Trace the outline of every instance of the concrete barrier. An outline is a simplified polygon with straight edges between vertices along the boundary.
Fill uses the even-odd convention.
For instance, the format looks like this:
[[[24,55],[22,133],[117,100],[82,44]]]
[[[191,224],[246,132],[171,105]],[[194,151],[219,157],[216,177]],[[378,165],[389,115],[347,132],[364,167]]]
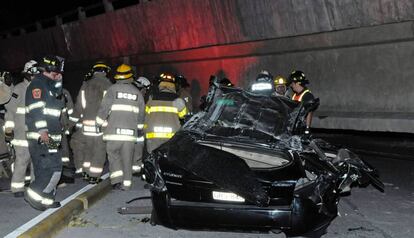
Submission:
[[[84,192],[77,196],[55,212],[48,216],[40,222],[23,233],[17,237],[22,238],[43,238],[52,237],[58,233],[59,231],[67,226],[73,217],[81,213],[89,208],[93,204],[106,195],[111,189],[110,180],[107,178],[100,183],[88,190]]]

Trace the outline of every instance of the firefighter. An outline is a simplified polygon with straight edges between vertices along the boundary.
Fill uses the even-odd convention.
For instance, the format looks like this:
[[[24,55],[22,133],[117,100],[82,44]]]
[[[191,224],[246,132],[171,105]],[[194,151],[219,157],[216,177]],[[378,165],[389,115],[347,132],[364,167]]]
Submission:
[[[274,81],[274,86],[275,90],[272,94],[272,95],[277,96],[282,96],[286,97],[287,89],[287,80],[283,77],[279,75],[280,76],[276,76],[273,81]]]
[[[181,75],[180,75],[176,77],[178,92],[179,97],[182,98],[185,102],[187,110],[188,115],[192,115],[193,113],[193,105],[192,98],[190,90],[190,85],[185,77]]]
[[[106,64],[102,62],[98,62],[93,65],[91,78],[83,82],[78,95],[75,107],[76,114],[72,117],[78,118],[82,125],[81,131],[82,135],[75,135],[74,142],[75,148],[79,149],[83,152],[83,156],[74,159],[83,159],[82,163],[78,161],[74,164],[78,167],[81,163],[84,177],[89,183],[94,184],[100,182],[100,178],[106,158],[105,145],[102,139],[103,133],[96,131],[95,119],[103,98],[111,84],[110,80],[107,76],[110,71],[110,67]],[[76,167],[77,171],[79,172],[80,168]]]
[[[74,166],[75,166],[75,177],[84,176],[85,179],[89,180],[86,172],[83,172],[83,167],[84,155],[86,136],[83,135],[82,130],[82,122],[80,121],[81,113],[78,111],[82,111],[83,109],[81,101],[82,96],[78,94],[77,101],[75,105],[73,113],[69,116],[70,125],[74,126],[73,134],[71,135],[70,144],[70,148],[72,149]],[[92,74],[89,72],[84,78],[83,83],[81,87],[82,88],[86,81],[90,79]]]
[[[109,88],[103,100],[95,121],[100,128],[107,120],[107,127],[105,128],[103,138],[106,143],[106,149],[108,156],[111,183],[114,190],[130,190],[132,183],[132,164],[134,153],[135,144],[138,138],[138,126],[143,124],[145,113],[145,104],[143,96],[137,88],[132,85],[133,79],[133,74],[132,69],[129,65],[123,64],[117,68],[115,77],[116,83]]]
[[[139,175],[142,171],[142,165],[143,167],[142,161],[144,149],[144,142],[143,129],[144,125],[143,122],[140,124],[138,124],[138,134],[137,142],[135,145],[133,160],[132,169],[134,175]],[[146,78],[141,76],[134,80],[133,85],[135,85],[144,97],[144,101],[147,102],[149,95],[149,91],[151,86],[151,82]]]
[[[63,131],[61,147],[62,151],[62,157],[63,169],[60,183],[74,183],[74,165],[70,150],[69,144],[68,137],[71,133],[72,129],[74,125],[70,120],[74,110],[74,104],[71,96],[68,90],[63,87],[62,92],[61,99],[64,104],[64,107],[62,112],[61,121],[63,127]]]
[[[199,109],[203,111],[206,110],[206,112],[213,103],[214,103],[217,98],[221,97],[223,92],[221,90],[217,90],[221,87],[234,87],[234,85],[228,78],[224,78],[220,79],[217,76],[211,75],[209,81],[209,87],[207,95],[203,95],[200,99],[200,102]]]
[[[145,77],[142,77],[142,76],[135,79],[134,78],[133,85],[134,85],[138,88],[142,95],[143,95],[145,102],[148,101],[148,98],[150,94],[150,90],[152,86],[151,82]]]
[[[5,130],[4,132],[5,120],[6,109],[5,107],[6,103],[11,99],[12,91],[13,91],[12,78],[10,72],[6,71],[0,71],[0,125],[0,155],[3,156],[8,156],[9,152],[8,147],[5,140]]]
[[[267,71],[266,70],[262,70],[257,76],[255,81],[251,86],[251,92],[258,94],[265,95],[271,95],[274,91],[273,79],[271,74]]]
[[[61,93],[61,88],[57,85],[62,76],[64,64],[64,59],[58,56],[45,56],[38,65],[38,69],[42,72],[36,75],[27,88],[25,101],[26,109],[25,119],[28,131],[26,135],[33,164],[35,178],[30,184],[25,193],[25,200],[34,208],[40,210],[59,207],[60,203],[54,201],[56,191],[56,187],[60,179],[62,167],[61,154],[59,147],[61,140],[61,136],[62,128],[60,120],[61,113],[64,106],[62,102],[57,98]]]
[[[160,75],[161,81],[158,87],[160,91],[152,95],[151,95],[146,107],[146,112],[145,123],[146,127],[145,130],[146,146],[148,153],[150,153],[164,143],[169,140],[180,127],[180,119],[182,119],[186,116],[187,112],[185,101],[176,94],[175,79],[172,74],[164,73]]]
[[[38,62],[31,60],[26,63],[22,72],[24,77],[23,81],[18,84],[14,87],[11,99],[6,106],[7,112],[5,116],[5,132],[6,138],[10,141],[14,148],[16,157],[14,164],[14,168],[11,183],[11,190],[15,197],[24,197],[24,188],[27,168],[31,161],[28,146],[28,141],[26,140],[25,121],[25,101],[26,89],[35,75],[39,73],[36,66]]]
[[[290,86],[294,93],[292,97],[292,100],[303,103],[304,102],[308,102],[314,100],[314,96],[311,92],[311,91],[305,86],[309,84],[309,82],[306,78],[305,74],[302,71],[296,70],[291,73],[289,78],[290,82]],[[309,112],[307,116],[306,117],[306,125],[305,132],[304,130],[305,135],[309,135],[310,133],[310,128],[312,121],[313,112]]]

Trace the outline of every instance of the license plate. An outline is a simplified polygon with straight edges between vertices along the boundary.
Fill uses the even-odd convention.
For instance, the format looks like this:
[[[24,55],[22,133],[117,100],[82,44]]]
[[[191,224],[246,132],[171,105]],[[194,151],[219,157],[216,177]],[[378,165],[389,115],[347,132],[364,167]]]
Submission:
[[[213,199],[216,200],[225,201],[240,202],[244,202],[245,200],[244,198],[239,196],[236,194],[227,192],[223,192],[213,191]]]

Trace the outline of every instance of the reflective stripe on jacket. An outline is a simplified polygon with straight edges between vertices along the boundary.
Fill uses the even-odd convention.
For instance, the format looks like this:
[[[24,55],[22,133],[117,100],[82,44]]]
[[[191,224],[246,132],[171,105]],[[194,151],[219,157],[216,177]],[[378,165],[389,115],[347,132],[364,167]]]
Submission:
[[[307,89],[305,90],[300,94],[298,94],[294,93],[292,97],[292,100],[296,101],[301,102],[303,97],[306,93],[311,92],[309,91],[311,90]]]
[[[177,96],[176,94],[169,92],[165,92],[161,91],[157,96],[157,94],[150,98],[148,102],[146,108],[145,127],[145,137],[148,139],[168,139],[172,137],[177,130],[181,127],[179,119],[184,117],[187,113],[187,109],[185,105],[185,101]]]
[[[145,104],[144,99],[140,91],[127,80],[123,81],[118,81],[108,89],[106,94],[102,101],[101,105],[96,118],[96,124],[100,126],[107,120],[107,126],[104,131],[103,139],[106,141],[124,141],[137,142],[138,136],[137,129],[138,131],[138,125],[143,124],[145,113]]]

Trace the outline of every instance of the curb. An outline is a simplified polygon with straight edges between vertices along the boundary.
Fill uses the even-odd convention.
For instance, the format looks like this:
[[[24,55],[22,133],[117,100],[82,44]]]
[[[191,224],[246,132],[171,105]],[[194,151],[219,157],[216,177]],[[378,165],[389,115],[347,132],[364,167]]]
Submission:
[[[99,200],[104,196],[110,191],[111,191],[111,186],[110,179],[105,179],[98,184],[93,188],[76,197],[74,200],[77,200],[82,202],[83,206],[83,210],[87,210],[90,206]]]
[[[110,179],[107,178],[89,190],[79,195],[59,209],[55,212],[50,215],[37,224],[18,236],[20,238],[41,238],[52,237],[57,234],[62,229],[66,227],[69,223],[73,216],[78,215],[87,210],[90,206],[96,202],[108,193],[111,189]]]

